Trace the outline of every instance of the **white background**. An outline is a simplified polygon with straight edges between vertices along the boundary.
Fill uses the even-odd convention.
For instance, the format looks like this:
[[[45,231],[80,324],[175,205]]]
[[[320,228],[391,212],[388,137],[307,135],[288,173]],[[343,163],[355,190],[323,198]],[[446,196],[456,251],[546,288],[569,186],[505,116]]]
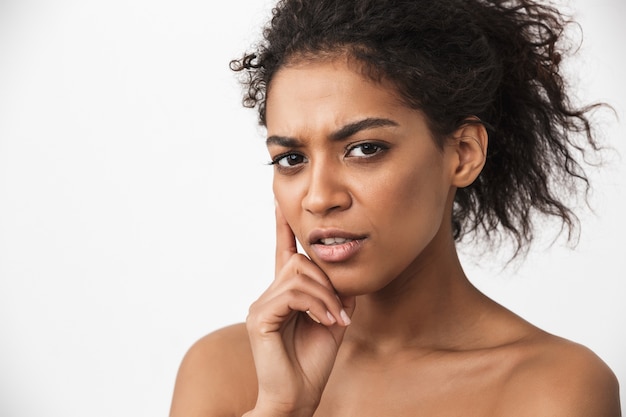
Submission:
[[[115,0],[105,1],[65,0],[0,0],[0,417],[167,416],[177,366],[187,348],[204,333],[245,318],[248,304],[270,283],[273,266],[273,199],[270,188],[271,172],[254,112],[240,107],[239,88],[227,65],[254,41],[268,13],[270,0],[238,0],[216,3],[197,0]],[[626,386],[625,219],[626,172],[624,135],[626,106],[624,29],[619,18],[626,15],[625,3],[618,0],[576,1],[569,5],[584,29],[584,43],[571,70],[580,83],[580,97],[610,101],[622,117],[622,122],[603,112],[603,132],[617,151],[608,154],[609,165],[593,175],[596,187],[590,201],[596,212],[583,214],[583,234],[575,251],[540,243],[523,265],[502,271],[490,256],[468,258],[468,274],[483,291],[540,327],[589,346],[610,365]]]

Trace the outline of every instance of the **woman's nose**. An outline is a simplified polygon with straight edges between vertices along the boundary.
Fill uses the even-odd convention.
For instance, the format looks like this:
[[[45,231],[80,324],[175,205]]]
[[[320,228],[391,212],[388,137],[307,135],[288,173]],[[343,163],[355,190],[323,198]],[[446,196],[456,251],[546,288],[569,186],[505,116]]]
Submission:
[[[312,164],[309,173],[308,189],[302,202],[303,209],[315,215],[324,215],[334,211],[339,211],[344,210],[350,207],[352,202],[352,197],[342,175],[340,168],[331,166],[331,164]]]

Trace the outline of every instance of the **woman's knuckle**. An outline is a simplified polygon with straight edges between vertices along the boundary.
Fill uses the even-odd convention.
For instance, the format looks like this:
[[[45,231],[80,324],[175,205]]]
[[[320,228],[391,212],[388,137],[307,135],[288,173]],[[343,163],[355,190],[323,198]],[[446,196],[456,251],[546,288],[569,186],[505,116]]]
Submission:
[[[284,294],[290,299],[296,299],[300,298],[300,291],[299,291],[294,288],[290,288],[286,290]]]

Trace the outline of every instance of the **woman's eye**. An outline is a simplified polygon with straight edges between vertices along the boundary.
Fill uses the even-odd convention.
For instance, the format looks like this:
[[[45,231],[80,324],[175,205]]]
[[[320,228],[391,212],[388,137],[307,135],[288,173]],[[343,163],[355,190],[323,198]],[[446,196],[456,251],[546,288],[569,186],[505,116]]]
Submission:
[[[306,161],[305,157],[299,154],[292,153],[276,157],[272,162],[272,164],[287,168],[295,166],[303,163]]]
[[[380,152],[385,149],[382,145],[371,143],[364,143],[353,146],[348,149],[346,156],[353,157],[366,157],[374,155]]]

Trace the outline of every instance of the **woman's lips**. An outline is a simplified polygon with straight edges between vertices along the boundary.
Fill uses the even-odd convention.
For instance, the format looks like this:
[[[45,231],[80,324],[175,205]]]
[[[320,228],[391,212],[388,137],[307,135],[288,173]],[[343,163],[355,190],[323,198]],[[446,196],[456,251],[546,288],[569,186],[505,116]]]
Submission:
[[[364,238],[348,238],[331,237],[318,240],[316,243],[312,243],[310,246],[318,259],[324,262],[334,263],[346,261],[353,257],[361,250]]]

